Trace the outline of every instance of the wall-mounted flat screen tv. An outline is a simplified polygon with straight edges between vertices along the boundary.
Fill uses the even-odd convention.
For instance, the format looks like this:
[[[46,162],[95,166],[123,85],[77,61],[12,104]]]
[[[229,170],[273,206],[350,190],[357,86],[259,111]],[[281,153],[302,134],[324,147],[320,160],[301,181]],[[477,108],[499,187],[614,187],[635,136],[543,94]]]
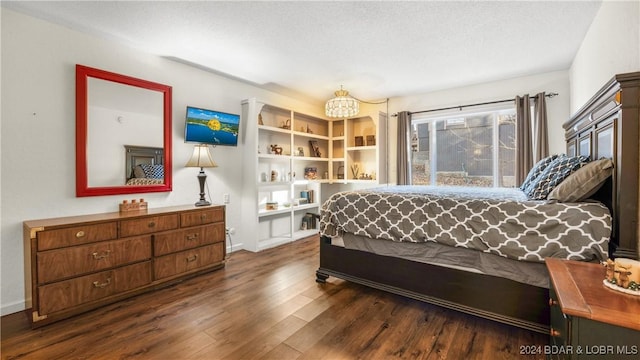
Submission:
[[[240,116],[236,114],[232,114],[190,106],[187,106],[186,110],[185,133],[185,142],[226,146],[237,146],[238,140]]]

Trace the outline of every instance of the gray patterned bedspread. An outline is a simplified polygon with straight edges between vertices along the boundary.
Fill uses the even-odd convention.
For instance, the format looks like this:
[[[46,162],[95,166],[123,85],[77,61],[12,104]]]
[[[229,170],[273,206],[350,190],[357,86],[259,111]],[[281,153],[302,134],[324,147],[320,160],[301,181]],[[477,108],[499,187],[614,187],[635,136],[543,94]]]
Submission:
[[[596,202],[568,203],[552,203],[544,201],[529,201],[521,190],[514,188],[488,188],[424,186],[390,186],[381,188],[335,193],[322,206],[320,214],[320,235],[333,236],[348,233],[399,242],[436,242],[456,247],[464,247],[522,261],[543,262],[545,257],[551,257],[578,260],[604,260],[607,256],[608,243],[611,233],[611,215],[603,204]]]

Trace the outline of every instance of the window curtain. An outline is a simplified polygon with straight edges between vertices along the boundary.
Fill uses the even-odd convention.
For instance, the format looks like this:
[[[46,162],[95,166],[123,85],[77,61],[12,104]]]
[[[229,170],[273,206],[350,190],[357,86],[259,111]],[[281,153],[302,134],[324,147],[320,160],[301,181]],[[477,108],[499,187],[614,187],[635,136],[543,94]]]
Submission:
[[[534,148],[535,150],[533,158],[533,164],[546,157],[549,156],[549,148],[548,139],[547,120],[546,95],[543,91],[535,96],[534,113]]]
[[[515,99],[516,107],[516,184],[521,184],[535,163],[548,155],[548,133],[547,128],[546,97],[544,92],[537,94],[534,98],[534,114],[532,119],[530,100],[528,93],[521,97],[517,95]]]
[[[398,118],[397,129],[397,185],[407,185],[411,184],[411,179],[410,152],[411,114],[407,111],[398,112],[397,120]]]

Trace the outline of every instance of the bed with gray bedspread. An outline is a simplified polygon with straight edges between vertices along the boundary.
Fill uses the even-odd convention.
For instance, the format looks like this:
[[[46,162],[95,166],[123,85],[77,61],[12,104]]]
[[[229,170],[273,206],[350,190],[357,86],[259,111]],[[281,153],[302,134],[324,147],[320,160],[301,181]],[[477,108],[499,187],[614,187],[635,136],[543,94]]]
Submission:
[[[586,261],[601,261],[607,258],[608,243],[611,233],[611,216],[607,207],[598,202],[560,203],[527,200],[526,194],[516,188],[489,188],[425,186],[390,186],[377,188],[333,194],[323,205],[320,220],[320,233],[331,238],[346,233],[390,241],[418,243],[435,242],[453,247],[471,249],[514,260],[543,263],[546,257]]]

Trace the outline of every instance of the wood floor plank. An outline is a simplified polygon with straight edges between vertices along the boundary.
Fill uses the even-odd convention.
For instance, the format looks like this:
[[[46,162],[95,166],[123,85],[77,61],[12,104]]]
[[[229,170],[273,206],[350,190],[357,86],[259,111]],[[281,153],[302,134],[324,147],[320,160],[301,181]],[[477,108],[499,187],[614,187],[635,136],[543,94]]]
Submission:
[[[372,358],[403,358],[411,342],[416,336],[420,336],[420,323],[416,320],[422,316],[421,311],[416,302],[409,301],[400,297],[391,299],[399,305],[394,309],[388,322],[388,330],[384,337],[380,337],[376,346],[376,351],[370,350]]]
[[[449,358],[480,359],[537,359],[519,355],[519,345],[545,345],[549,342],[546,336],[479,318],[330,277],[325,284],[315,284],[315,272],[318,267],[319,239],[315,237],[256,253],[241,251],[232,253],[223,269],[185,280],[171,286],[105,306],[31,331],[25,313],[12,314],[1,318],[1,359],[183,359],[187,360],[214,359],[431,359]]]
[[[250,341],[247,341],[244,346],[231,353],[227,357],[233,359],[257,359],[274,349],[287,338],[301,328],[306,325],[307,322],[295,316],[288,316],[288,317],[266,330],[261,334]]]
[[[292,348],[284,343],[281,343],[273,349],[258,359],[265,360],[285,360],[289,359],[293,360],[298,358],[300,356],[300,352]]]

